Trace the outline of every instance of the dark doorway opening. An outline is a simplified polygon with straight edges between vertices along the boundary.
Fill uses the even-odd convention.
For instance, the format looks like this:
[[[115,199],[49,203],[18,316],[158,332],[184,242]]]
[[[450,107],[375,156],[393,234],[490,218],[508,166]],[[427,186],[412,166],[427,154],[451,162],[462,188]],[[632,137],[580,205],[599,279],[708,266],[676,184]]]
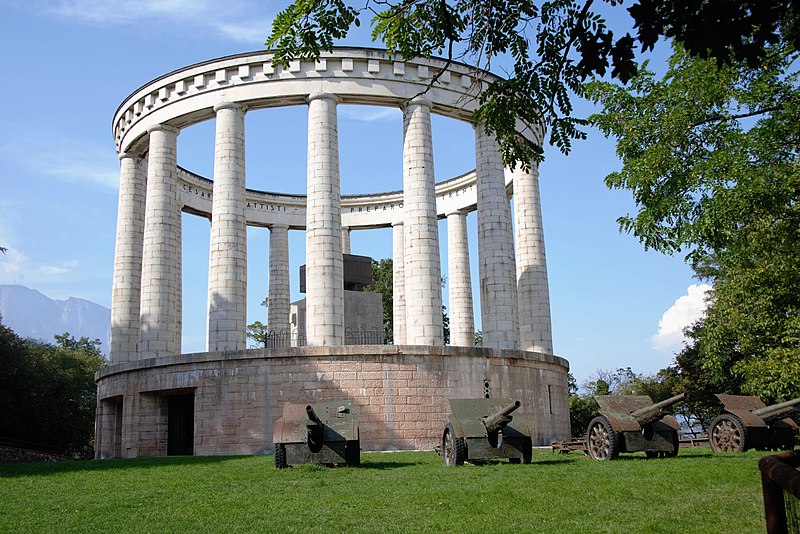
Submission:
[[[193,455],[194,417],[194,393],[173,395],[168,397],[168,432],[167,455]]]
[[[117,458],[122,458],[122,433],[123,411],[123,401],[121,397],[114,401],[113,405],[114,411],[113,419],[114,423],[112,444],[112,457]]]

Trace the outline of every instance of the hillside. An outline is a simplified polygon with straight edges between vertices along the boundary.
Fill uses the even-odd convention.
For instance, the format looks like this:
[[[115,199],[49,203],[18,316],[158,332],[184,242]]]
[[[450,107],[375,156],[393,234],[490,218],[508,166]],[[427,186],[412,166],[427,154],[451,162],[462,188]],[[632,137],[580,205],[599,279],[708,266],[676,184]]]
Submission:
[[[68,332],[76,338],[85,337],[92,339],[101,339],[101,351],[107,356],[110,328],[110,309],[85,299],[71,297],[65,300],[52,299],[36,290],[19,285],[0,285],[0,313],[3,323],[22,337],[29,337],[53,343],[53,335]]]

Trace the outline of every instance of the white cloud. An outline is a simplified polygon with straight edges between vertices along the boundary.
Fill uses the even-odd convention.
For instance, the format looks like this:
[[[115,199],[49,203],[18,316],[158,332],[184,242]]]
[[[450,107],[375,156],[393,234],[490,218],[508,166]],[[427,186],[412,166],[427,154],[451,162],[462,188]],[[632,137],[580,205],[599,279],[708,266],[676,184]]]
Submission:
[[[399,109],[395,108],[378,106],[348,105],[338,106],[338,110],[340,118],[366,122],[378,121],[393,117],[402,118]]]
[[[268,4],[244,0],[62,0],[56,3],[44,2],[38,4],[43,11],[51,16],[98,26],[112,26],[127,25],[145,22],[149,24],[159,23],[212,31],[218,35],[237,42],[262,45],[271,27],[273,13]]]
[[[36,268],[36,272],[41,274],[48,275],[52,276],[66,273],[75,269],[78,264],[78,260],[65,260],[60,266],[46,265],[42,265]]]
[[[28,262],[27,256],[21,251],[10,246],[4,245],[7,249],[5,253],[0,253],[0,275],[15,277],[23,273]]]
[[[666,310],[659,321],[658,333],[651,337],[652,348],[658,352],[671,354],[680,351],[685,341],[683,330],[702,317],[706,307],[706,293],[712,288],[707,284],[692,284],[687,289],[687,294],[679,297],[671,307]]]

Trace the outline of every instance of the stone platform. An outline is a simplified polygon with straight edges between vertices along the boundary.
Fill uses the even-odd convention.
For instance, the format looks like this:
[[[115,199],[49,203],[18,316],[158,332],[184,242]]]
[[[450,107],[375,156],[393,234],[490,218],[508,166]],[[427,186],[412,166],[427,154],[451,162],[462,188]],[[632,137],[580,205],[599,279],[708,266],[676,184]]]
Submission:
[[[97,458],[153,456],[172,454],[218,455],[268,454],[272,452],[272,427],[285,402],[309,402],[352,398],[359,423],[362,450],[432,450],[440,441],[449,410],[448,399],[490,396],[515,398],[522,402],[521,412],[531,421],[533,445],[546,445],[570,435],[566,360],[557,356],[527,351],[455,347],[364,345],[359,346],[303,347],[202,353],[155,358],[112,364],[98,373]]]

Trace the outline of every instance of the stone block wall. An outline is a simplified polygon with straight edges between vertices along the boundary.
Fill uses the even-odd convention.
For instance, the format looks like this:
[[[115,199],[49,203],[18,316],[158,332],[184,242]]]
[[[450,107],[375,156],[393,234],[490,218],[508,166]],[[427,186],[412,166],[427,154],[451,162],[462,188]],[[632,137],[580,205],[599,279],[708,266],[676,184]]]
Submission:
[[[534,445],[544,445],[569,436],[569,421],[566,360],[550,355],[520,351],[443,347],[395,346],[343,346],[251,350],[187,355],[115,364],[98,373],[97,458],[165,455],[167,451],[167,407],[169,395],[194,393],[194,455],[266,454],[272,451],[272,428],[285,402],[309,402],[352,398],[360,426],[362,450],[431,450],[438,444],[449,413],[448,398],[483,397],[487,384],[492,397],[511,397],[522,402],[521,411],[531,423]],[[121,400],[122,410],[113,408]],[[115,421],[119,412],[123,421]]]

